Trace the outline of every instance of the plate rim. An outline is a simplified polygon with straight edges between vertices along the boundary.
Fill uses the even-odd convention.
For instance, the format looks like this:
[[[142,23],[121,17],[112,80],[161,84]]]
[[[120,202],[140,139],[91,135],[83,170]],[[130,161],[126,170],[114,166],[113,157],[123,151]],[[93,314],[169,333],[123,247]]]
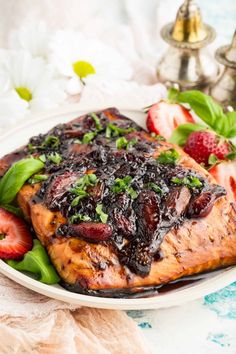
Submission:
[[[144,298],[129,298],[109,298],[86,295],[71,292],[65,289],[42,283],[12,268],[0,259],[0,272],[17,283],[31,290],[54,299],[72,304],[90,307],[108,309],[133,310],[142,309],[154,309],[170,307],[182,304],[202,297],[218,290],[228,285],[236,280],[236,265],[226,269],[222,269],[221,273],[207,279],[202,279],[189,286],[185,286],[169,293],[161,293],[155,296]],[[0,135],[0,142],[15,134],[25,128],[30,128],[30,126],[39,124],[48,119],[54,117],[67,114],[76,114],[80,115],[88,111],[99,110],[104,108],[104,104],[93,107],[82,107],[77,103],[42,112],[38,114],[32,115],[28,121],[19,123],[15,127]],[[121,111],[132,111],[140,114],[142,111],[137,108],[117,105]]]

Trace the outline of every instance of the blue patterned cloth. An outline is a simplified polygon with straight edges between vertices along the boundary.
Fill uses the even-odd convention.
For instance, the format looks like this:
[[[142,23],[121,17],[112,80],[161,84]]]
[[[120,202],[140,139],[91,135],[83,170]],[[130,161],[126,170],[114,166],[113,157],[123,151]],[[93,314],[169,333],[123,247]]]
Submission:
[[[167,309],[142,311],[127,311],[128,315],[134,319],[142,330],[152,349],[154,354],[221,354],[236,354],[236,281],[234,283],[215,293],[206,296],[202,299],[185,304],[180,306]]]
[[[127,311],[128,315],[134,319],[142,330],[155,354],[236,354],[236,282],[227,287],[200,300],[194,301],[181,306],[168,309],[141,311]],[[228,44],[232,41],[232,36],[236,28],[236,0],[217,0],[213,1],[199,0],[198,3],[201,8],[204,21],[211,25],[216,29],[217,37],[212,49],[220,45]]]

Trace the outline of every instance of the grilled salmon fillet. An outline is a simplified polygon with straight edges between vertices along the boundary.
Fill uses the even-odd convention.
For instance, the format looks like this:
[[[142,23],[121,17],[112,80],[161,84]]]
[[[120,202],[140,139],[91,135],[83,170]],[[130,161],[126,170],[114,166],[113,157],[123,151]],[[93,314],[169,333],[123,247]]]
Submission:
[[[44,182],[31,185],[26,183],[18,194],[17,200],[26,218],[32,225],[36,235],[46,248],[51,260],[62,280],[62,285],[71,291],[114,296],[126,291],[132,293],[139,292],[149,288],[154,288],[182,277],[236,264],[236,207],[228,201],[225,190],[217,185],[209,173],[188,156],[178,147],[151,136],[126,117],[122,116],[115,108],[110,109],[82,116],[67,124],[55,127],[47,134],[31,138],[29,145],[20,149],[15,153],[7,155],[0,160],[0,171],[3,175],[13,162],[29,154],[46,156],[45,171],[49,178]],[[53,163],[50,159],[51,154],[60,156],[60,163]]]

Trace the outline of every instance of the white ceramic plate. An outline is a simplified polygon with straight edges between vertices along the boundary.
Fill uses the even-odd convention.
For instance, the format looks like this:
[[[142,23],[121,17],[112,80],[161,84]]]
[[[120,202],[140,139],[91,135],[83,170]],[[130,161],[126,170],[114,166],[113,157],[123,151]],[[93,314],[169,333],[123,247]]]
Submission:
[[[217,290],[227,285],[236,280],[236,267],[233,267],[215,272],[202,279],[198,280],[191,284],[183,286],[180,288],[148,298],[132,299],[126,299],[104,298],[78,294],[67,291],[58,285],[52,286],[46,285],[39,282],[26,275],[15,270],[10,267],[4,262],[0,260],[0,272],[16,282],[34,291],[65,302],[91,307],[110,309],[149,309],[169,307],[199,298]],[[76,104],[71,106],[62,108],[41,115],[25,124],[23,124],[8,132],[0,137],[1,155],[2,156],[25,144],[31,136],[46,132],[56,124],[66,122],[86,112],[94,111],[105,107],[89,107],[85,110],[80,110]],[[143,113],[132,109],[122,109],[120,108],[121,112],[134,120],[143,127],[145,122]]]

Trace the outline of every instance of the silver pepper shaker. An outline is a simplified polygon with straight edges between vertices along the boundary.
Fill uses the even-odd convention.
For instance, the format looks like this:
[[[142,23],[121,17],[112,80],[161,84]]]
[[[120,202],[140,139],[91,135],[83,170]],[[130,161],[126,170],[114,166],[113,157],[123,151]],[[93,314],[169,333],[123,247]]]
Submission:
[[[214,85],[210,88],[210,93],[214,99],[220,103],[226,108],[232,107],[236,110],[236,31],[235,31],[231,45],[221,46],[223,47],[218,48],[215,55],[217,60],[225,66],[219,78]]]
[[[181,7],[179,9],[174,23],[170,23],[164,26],[161,31],[162,38],[171,45],[160,61],[158,66],[157,73],[158,80],[164,83],[168,86],[179,85],[180,89],[205,89],[211,82],[215,81],[219,72],[219,68],[213,57],[207,52],[205,47],[215,39],[215,30],[210,26],[203,23],[200,10],[193,0],[185,0]]]

